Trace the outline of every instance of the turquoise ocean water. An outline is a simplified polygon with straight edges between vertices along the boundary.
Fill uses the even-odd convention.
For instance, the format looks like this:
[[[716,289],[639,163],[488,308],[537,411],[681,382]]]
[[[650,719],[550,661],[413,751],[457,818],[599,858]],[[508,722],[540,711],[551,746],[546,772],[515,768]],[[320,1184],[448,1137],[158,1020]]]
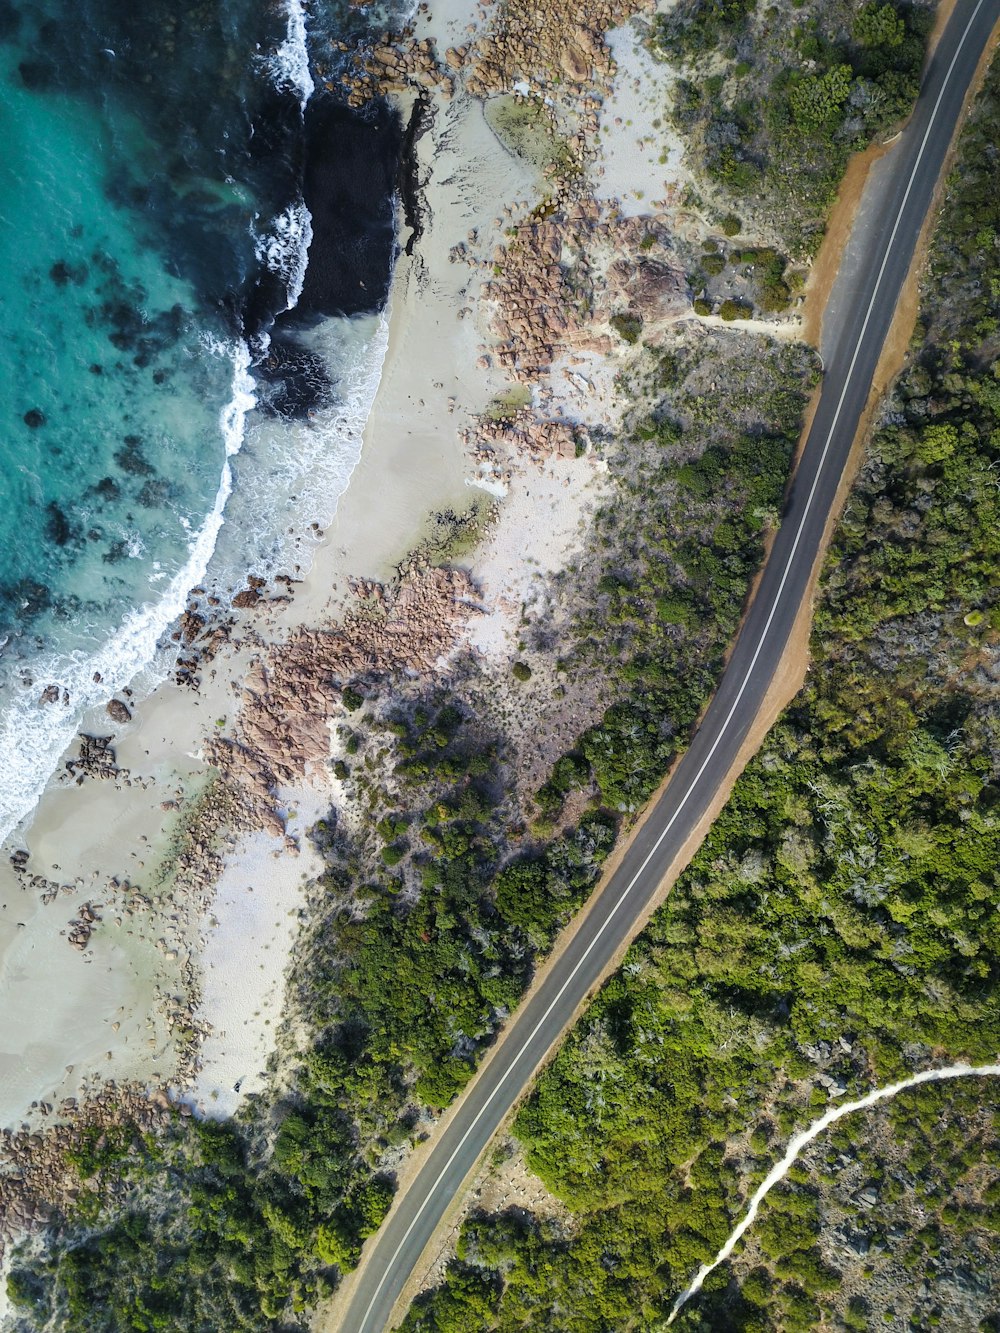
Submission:
[[[270,316],[296,304],[313,229],[302,195],[303,111],[313,91],[307,48],[309,26],[325,37],[343,21],[332,8],[309,16],[297,0],[271,5],[254,0],[148,1],[140,7],[124,0],[0,0],[0,507],[0,837],[29,812],[87,708],[103,702],[151,662],[192,586],[207,579],[233,589],[249,569],[272,570],[289,558],[288,533],[328,520],[353,468],[384,351],[385,323],[379,312],[313,318],[298,338],[322,368],[328,391],[308,414],[254,409],[275,392],[260,385],[253,363],[266,354]]]

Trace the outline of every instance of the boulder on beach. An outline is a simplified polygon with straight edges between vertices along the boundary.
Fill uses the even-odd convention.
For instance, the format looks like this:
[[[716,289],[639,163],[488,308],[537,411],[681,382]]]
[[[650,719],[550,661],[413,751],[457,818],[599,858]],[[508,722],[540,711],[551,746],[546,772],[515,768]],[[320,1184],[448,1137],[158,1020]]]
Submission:
[[[120,724],[124,724],[131,721],[132,715],[127,705],[122,701],[116,698],[112,698],[108,703],[106,707],[106,711],[113,721]]]

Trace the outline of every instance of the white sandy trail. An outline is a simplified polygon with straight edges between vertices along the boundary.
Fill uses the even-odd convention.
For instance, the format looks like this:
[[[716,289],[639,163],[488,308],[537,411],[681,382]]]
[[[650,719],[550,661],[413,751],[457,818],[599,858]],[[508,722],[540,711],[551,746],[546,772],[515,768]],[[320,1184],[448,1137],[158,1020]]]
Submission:
[[[1000,1064],[973,1066],[962,1063],[942,1068],[927,1070],[899,1082],[871,1092],[861,1099],[831,1108],[809,1126],[792,1137],[781,1160],[772,1168],[752,1197],[746,1213],[711,1263],[703,1265],[690,1285],[677,1299],[666,1324],[671,1325],[683,1307],[701,1288],[707,1276],[727,1259],[755,1219],[762,1201],[771,1190],[787,1173],[804,1147],[840,1118],[892,1097],[905,1090],[924,1083],[973,1076],[983,1077],[1000,1076]]]

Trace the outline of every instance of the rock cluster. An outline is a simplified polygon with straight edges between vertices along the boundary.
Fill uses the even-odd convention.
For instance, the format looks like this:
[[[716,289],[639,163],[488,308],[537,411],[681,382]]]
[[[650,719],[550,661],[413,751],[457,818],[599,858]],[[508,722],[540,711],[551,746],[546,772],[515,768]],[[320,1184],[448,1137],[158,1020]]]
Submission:
[[[495,359],[518,380],[530,383],[548,372],[556,356],[583,350],[610,353],[618,342],[608,331],[608,321],[614,314],[631,314],[654,328],[680,316],[688,309],[687,281],[680,266],[671,261],[666,233],[649,219],[602,217],[599,202],[591,198],[579,200],[549,218],[532,218],[518,226],[507,246],[498,245],[491,257],[492,275],[483,285],[483,300],[491,305],[491,329],[499,341],[494,350]],[[464,244],[454,248],[450,256],[457,262],[475,263]],[[654,245],[661,251],[657,259],[648,254]]]
[[[29,853],[23,849],[18,849],[10,856],[9,861],[22,890],[37,892],[43,905],[48,905],[55,901],[60,893],[67,896],[75,894],[83,885],[83,880],[78,878],[72,883],[59,883],[29,869]]]
[[[497,448],[515,455],[526,455],[536,462],[549,457],[572,458],[576,456],[579,430],[567,421],[541,419],[528,407],[501,421],[481,416],[472,428],[464,432],[464,440],[477,462],[492,464]]]
[[[376,96],[416,90],[436,91],[447,100],[454,94],[454,82],[447,69],[443,68],[436,55],[433,42],[429,39],[416,40],[410,28],[397,37],[386,34],[374,46],[353,52],[353,69],[341,75],[340,82],[347,91],[347,102],[353,107],[361,107]],[[349,47],[344,43],[335,43],[338,49],[347,53]],[[448,65],[453,71],[457,68],[448,58]]]
[[[71,946],[79,951],[83,951],[87,947],[94,927],[101,919],[92,903],[86,902],[80,908],[76,917],[70,920],[68,924],[70,928],[68,939]]]
[[[116,1193],[116,1183],[98,1178],[85,1182],[68,1160],[68,1154],[87,1144],[100,1143],[100,1132],[124,1127],[133,1131],[137,1140],[172,1118],[171,1102],[163,1090],[148,1095],[141,1087],[108,1083],[99,1093],[78,1103],[76,1098],[67,1098],[58,1105],[45,1102],[31,1104],[38,1117],[58,1116],[61,1122],[37,1131],[26,1125],[20,1130],[0,1130],[0,1257],[11,1240],[49,1224],[73,1205],[85,1190]]]
[[[220,611],[222,604],[218,597],[207,597],[203,603],[199,599],[205,590],[199,589],[192,590],[191,599],[171,637],[182,646],[175,661],[174,674],[176,682],[197,689],[201,682],[199,671],[213,659],[222,646],[229,641],[235,621]],[[233,607],[256,606],[261,599],[260,590],[264,581],[250,577],[247,589],[237,593],[232,600]]]
[[[198,612],[194,606],[189,605],[179,619],[178,628],[172,634],[173,639],[182,643],[186,646],[194,642],[206,627],[206,617]]]
[[[561,263],[567,228],[553,219],[524,224],[508,247],[498,246],[493,255],[495,277],[484,285],[483,299],[494,304],[492,331],[500,341],[495,353],[498,362],[521,380],[528,381],[546,373],[559,348],[574,340],[581,329],[587,295],[579,286],[577,274]]]
[[[469,65],[465,88],[473,95],[483,97],[512,90],[516,81],[527,81],[540,91],[560,88],[568,82],[579,87],[608,80],[615,67],[602,35],[648,5],[642,0],[592,0],[586,5],[571,4],[561,0],[507,0],[496,9],[496,20],[488,33],[476,41],[468,53]]]
[[[121,775],[122,771],[117,765],[115,751],[111,744],[112,736],[99,736],[80,733],[80,748],[77,757],[66,761],[65,769],[79,786],[85,779],[92,778],[112,779]]]
[[[252,667],[245,681],[238,733],[234,740],[215,740],[212,757],[247,796],[263,820],[275,783],[299,780],[310,764],[327,761],[330,749],[330,723],[337,712],[344,685],[362,676],[382,676],[403,671],[432,673],[443,656],[454,646],[459,625],[477,604],[476,590],[466,574],[415,560],[403,567],[396,585],[390,588],[368,583],[356,585],[355,592],[364,603],[348,615],[341,626],[325,629],[301,629]]]
[[[247,579],[247,587],[237,592],[232,599],[232,607],[239,609],[247,609],[255,607],[263,598],[263,590],[266,585],[266,581],[258,576],[249,575]]]

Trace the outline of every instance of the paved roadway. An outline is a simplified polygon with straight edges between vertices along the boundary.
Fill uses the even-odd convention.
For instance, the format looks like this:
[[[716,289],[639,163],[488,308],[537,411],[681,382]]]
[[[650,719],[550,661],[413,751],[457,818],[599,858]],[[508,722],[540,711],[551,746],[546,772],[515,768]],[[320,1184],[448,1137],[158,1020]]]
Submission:
[[[390,1215],[361,1274],[340,1326],[340,1333],[378,1333],[386,1327],[393,1306],[443,1214],[494,1133],[619,946],[635,933],[637,920],[734,761],[778,665],[803,597],[903,282],[972,77],[1000,10],[1000,0],[959,0],[927,70],[915,113],[893,152],[893,181],[883,196],[881,221],[868,229],[870,240],[856,304],[846,315],[826,371],[822,395],[759,589],[718,689],[674,777],[569,946],[527,1005],[518,1010],[493,1060],[469,1088],[465,1102]]]

